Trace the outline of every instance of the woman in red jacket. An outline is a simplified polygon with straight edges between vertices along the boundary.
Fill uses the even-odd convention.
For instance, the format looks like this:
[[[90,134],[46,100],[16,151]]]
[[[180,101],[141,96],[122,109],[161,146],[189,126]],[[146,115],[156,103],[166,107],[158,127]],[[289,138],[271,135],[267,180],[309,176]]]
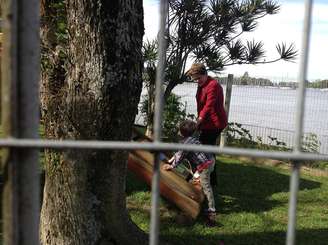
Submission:
[[[199,139],[202,144],[215,145],[218,137],[222,131],[227,125],[227,118],[226,113],[224,109],[224,100],[223,89],[221,85],[215,79],[208,75],[205,65],[201,63],[196,63],[191,66],[191,68],[187,71],[187,75],[198,82],[198,87],[196,95],[198,117],[197,120],[197,125],[200,132],[200,137]],[[213,185],[216,185],[216,171],[213,171],[213,176],[211,176],[211,181]]]

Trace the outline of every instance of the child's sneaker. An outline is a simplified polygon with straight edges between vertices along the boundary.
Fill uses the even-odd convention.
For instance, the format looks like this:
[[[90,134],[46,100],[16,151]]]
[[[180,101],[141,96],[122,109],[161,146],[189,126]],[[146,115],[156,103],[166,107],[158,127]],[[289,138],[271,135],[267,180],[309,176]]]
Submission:
[[[206,208],[208,209],[204,209],[203,212],[206,217],[209,213],[216,213],[216,209],[210,208]]]
[[[223,240],[219,240],[219,241],[218,245],[224,245],[224,241]]]
[[[212,227],[216,225],[216,212],[214,211],[209,210],[207,211],[206,220],[206,225],[210,227]]]

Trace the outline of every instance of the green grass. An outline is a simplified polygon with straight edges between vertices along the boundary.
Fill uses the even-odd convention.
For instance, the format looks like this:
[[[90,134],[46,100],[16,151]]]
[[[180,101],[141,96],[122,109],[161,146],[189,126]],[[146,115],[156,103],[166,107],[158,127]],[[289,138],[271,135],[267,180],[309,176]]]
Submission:
[[[160,228],[161,240],[168,241],[173,244],[204,245],[218,244],[221,239],[227,244],[263,245],[274,244],[285,244],[288,217],[289,179],[289,171],[275,167],[259,166],[243,163],[233,158],[222,157],[218,158],[218,186],[214,189],[218,214],[217,221],[218,225],[212,229],[205,226],[204,218],[200,217],[192,223],[188,222],[181,224],[178,210],[163,199],[160,206]],[[301,175],[297,214],[297,245],[312,244],[328,244],[328,178],[305,175]],[[129,174],[127,188],[128,192],[128,208],[133,221],[144,231],[149,231],[151,195],[147,186]]]
[[[234,244],[255,245],[285,244],[286,231],[288,222],[289,172],[280,168],[254,165],[243,163],[235,158],[222,157],[218,158],[218,187],[215,188],[216,204],[219,214],[217,220],[218,226],[211,228],[205,227],[204,218],[200,216],[195,222],[181,222],[181,216],[178,209],[162,198],[160,206],[160,228],[161,240],[169,241],[171,244],[178,245],[186,244],[191,245],[217,245],[219,240],[224,240],[226,245]],[[297,245],[328,244],[328,177],[315,177],[307,175],[301,175],[300,188],[298,199],[297,228]],[[142,182],[137,179],[133,174],[129,173],[127,180],[127,204],[132,219],[142,230],[149,232],[151,196],[149,188]],[[41,135],[44,130],[40,129]],[[3,243],[0,238],[0,245]]]

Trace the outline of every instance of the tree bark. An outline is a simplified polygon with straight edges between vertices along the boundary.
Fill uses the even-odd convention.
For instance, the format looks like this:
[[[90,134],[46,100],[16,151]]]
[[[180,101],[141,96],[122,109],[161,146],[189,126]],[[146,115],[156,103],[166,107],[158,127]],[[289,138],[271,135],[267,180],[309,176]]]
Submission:
[[[155,110],[155,93],[156,73],[156,68],[154,67],[147,67],[146,69],[148,76],[149,81],[148,82],[147,92],[148,92],[147,117],[147,125],[145,135],[151,138],[153,137],[154,130],[153,126]]]
[[[42,10],[44,22],[42,28],[43,50],[48,55],[43,58],[43,69],[41,85],[41,107],[46,137],[58,139],[109,140],[130,140],[131,131],[136,113],[142,86],[141,70],[142,64],[141,45],[144,31],[142,1],[103,0],[99,1],[67,0],[64,8],[53,8],[64,1],[44,0]],[[49,245],[92,244],[147,244],[147,235],[131,222],[126,208],[125,185],[127,166],[127,151],[88,151],[67,150],[60,152],[47,150],[45,160],[46,173],[40,227],[41,243]],[[58,30],[58,23],[54,22],[53,16],[64,16],[68,31],[68,39],[61,39],[53,30]]]

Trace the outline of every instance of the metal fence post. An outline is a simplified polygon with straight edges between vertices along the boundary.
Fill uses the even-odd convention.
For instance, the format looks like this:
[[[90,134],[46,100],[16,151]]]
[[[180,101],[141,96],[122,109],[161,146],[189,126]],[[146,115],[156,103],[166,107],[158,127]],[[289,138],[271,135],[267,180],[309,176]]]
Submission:
[[[3,27],[4,32],[2,58],[2,94],[1,98],[2,102],[2,125],[4,133],[4,137],[25,138],[29,138],[34,139],[38,138],[39,110],[38,102],[39,98],[38,91],[40,67],[39,15],[39,0],[7,0],[2,2],[3,20],[4,20]],[[9,245],[34,245],[39,244],[39,181],[38,164],[39,154],[36,148],[11,148],[3,151],[2,160],[3,173],[4,177],[3,198],[3,236],[4,244]]]
[[[310,38],[312,10],[313,0],[305,0],[305,8],[303,32],[302,43],[302,53],[300,63],[300,68],[299,72],[297,105],[295,138],[294,147],[294,153],[298,153],[302,151],[303,122],[304,115],[305,95],[305,81],[307,76],[308,60]],[[299,182],[300,162],[296,160],[293,164],[291,177],[290,184],[290,197],[289,202],[288,223],[288,227],[286,241],[286,245],[294,245],[296,240],[296,226],[297,204],[297,198],[299,187]]]
[[[156,73],[155,96],[155,103],[154,126],[154,143],[161,143],[161,137],[163,102],[163,86],[164,76],[166,57],[166,42],[165,38],[166,20],[168,12],[168,1],[164,0],[160,0],[160,29],[159,33],[158,62]],[[159,244],[159,228],[160,224],[159,219],[159,206],[160,184],[160,153],[156,151],[154,159],[154,164],[152,182],[152,189],[151,212],[150,233],[149,237],[149,241],[150,245],[155,245]]]
[[[224,107],[227,115],[227,119],[229,123],[229,115],[230,105],[232,90],[233,78],[233,74],[228,74],[228,76],[226,88],[225,98]],[[226,143],[226,139],[227,127],[222,133],[220,138],[220,147],[224,147]]]

